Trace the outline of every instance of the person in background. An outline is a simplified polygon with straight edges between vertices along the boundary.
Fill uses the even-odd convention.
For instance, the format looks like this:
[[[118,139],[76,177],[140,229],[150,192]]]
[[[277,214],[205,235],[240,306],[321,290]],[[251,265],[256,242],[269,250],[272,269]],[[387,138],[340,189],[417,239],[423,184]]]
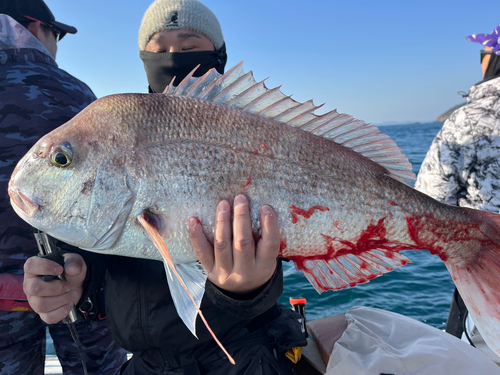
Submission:
[[[23,291],[23,267],[25,260],[37,254],[38,250],[31,227],[18,217],[11,207],[7,189],[7,184],[17,162],[40,137],[67,121],[96,98],[88,86],[59,68],[55,61],[58,43],[67,33],[74,34],[78,31],[73,27],[56,21],[50,10],[42,0],[0,0],[0,145],[1,149],[0,214],[0,374],[44,374],[46,325],[31,308]],[[111,337],[105,321],[79,319],[77,327],[87,358],[87,364],[90,374],[115,374],[126,359],[126,353]],[[77,348],[66,325],[61,323],[48,327],[65,374],[82,374],[82,366]],[[73,247],[59,242],[61,248],[68,250]]]
[[[218,21],[211,11],[198,1],[168,0],[170,1],[156,1],[149,8],[143,18],[138,35],[140,57],[143,62],[149,86],[149,93],[161,93],[175,77],[173,84],[177,86],[193,69],[200,65],[193,75],[198,78],[213,68],[223,74],[227,59],[226,48],[222,32]]]
[[[263,374],[292,374],[292,363],[285,355],[286,349],[305,345],[306,341],[299,321],[302,316],[276,302],[283,290],[283,274],[281,260],[277,259],[280,245],[280,236],[276,214],[270,206],[263,206],[260,211],[262,237],[255,243],[253,238],[247,198],[239,193],[232,202],[222,199],[217,208],[214,246],[208,242],[198,221],[188,217],[192,244],[208,276],[201,308],[208,322],[222,343],[237,362],[235,366],[230,363],[198,318],[196,331],[199,338],[194,337],[178,316],[168,286],[163,263],[152,260],[103,255],[100,262],[90,260],[87,253],[75,256],[80,257],[81,273],[66,273],[70,287],[84,298],[93,290],[85,280],[90,272],[93,284],[99,285],[99,278],[106,276],[105,295],[108,325],[121,346],[132,352],[134,356],[121,368],[121,374],[214,374]],[[218,20],[210,10],[197,0],[155,0],[145,12],[139,31],[139,48],[147,76],[150,93],[161,93],[174,77],[177,85],[196,65],[201,64],[195,75],[199,76],[214,67],[223,74],[226,59],[225,44]],[[30,302],[45,321],[56,322],[67,315],[72,298],[66,293],[49,290],[40,279],[41,275],[54,274],[54,263],[45,259],[29,258],[25,266],[25,290]]]
[[[444,203],[498,213],[500,209],[500,46],[500,24],[489,34],[475,34],[467,37],[468,40],[479,43],[485,47],[480,53],[483,79],[471,88],[465,105],[453,112],[433,141],[421,167],[415,186],[420,191]],[[446,331],[458,337],[463,334],[463,321],[466,316],[466,308],[457,290],[455,290],[448,319]],[[477,347],[482,340],[476,329],[477,338],[472,338]],[[489,350],[491,358],[499,363],[499,358]]]

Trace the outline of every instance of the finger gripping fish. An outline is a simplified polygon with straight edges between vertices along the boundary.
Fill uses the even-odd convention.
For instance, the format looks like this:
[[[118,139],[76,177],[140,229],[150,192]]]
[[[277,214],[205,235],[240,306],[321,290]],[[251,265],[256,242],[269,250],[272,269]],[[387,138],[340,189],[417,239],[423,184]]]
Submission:
[[[14,209],[27,222],[63,241],[90,251],[134,257],[162,260],[161,255],[141,221],[149,223],[165,243],[173,262],[198,305],[203,295],[205,276],[199,266],[189,238],[188,218],[194,216],[200,219],[207,237],[213,241],[214,213],[221,198],[231,199],[238,193],[245,193],[250,199],[253,231],[260,234],[258,213],[260,205],[271,204],[277,213],[282,237],[279,256],[292,260],[319,292],[355,286],[409,262],[400,250],[427,250],[443,259],[488,345],[500,354],[500,294],[499,215],[442,204],[413,189],[406,181],[414,179],[410,163],[393,141],[375,127],[335,111],[317,117],[313,102],[297,103],[276,89],[267,89],[263,83],[256,83],[250,73],[244,73],[241,64],[221,76],[213,70],[198,79],[188,77],[177,87],[168,87],[164,94],[123,94],[104,97],[94,102],[70,121],[40,139],[19,163],[11,178],[9,191]],[[179,314],[194,334],[194,320],[197,314],[167,267],[167,278]]]

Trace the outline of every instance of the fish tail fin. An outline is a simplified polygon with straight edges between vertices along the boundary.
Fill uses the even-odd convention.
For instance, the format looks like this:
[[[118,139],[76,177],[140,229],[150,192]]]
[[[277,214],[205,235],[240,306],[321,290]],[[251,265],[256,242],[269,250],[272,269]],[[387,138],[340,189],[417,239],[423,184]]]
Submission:
[[[163,239],[156,228],[151,224],[145,215],[139,215],[138,220],[148,233],[153,242],[160,252],[165,262],[165,266],[167,274],[167,278],[173,299],[180,317],[195,336],[195,325],[196,315],[199,315],[208,330],[218,345],[228,358],[231,363],[235,364],[234,360],[218,339],[209,325],[199,307],[204,290],[204,284],[202,284],[200,295],[199,284],[195,281],[199,280],[199,276],[196,276],[196,272],[195,268],[188,265],[178,265],[178,268],[174,265],[167,247]],[[194,290],[195,298],[179,273],[178,270],[185,276],[187,280],[195,280],[187,283],[192,286],[197,285]],[[188,298],[184,298],[187,294]],[[192,304],[189,304],[189,299]]]
[[[500,356],[500,215],[484,211],[476,212],[480,217],[482,232],[487,239],[481,242],[481,248],[472,261],[461,264],[450,259],[445,262],[455,284],[484,340],[495,353]]]

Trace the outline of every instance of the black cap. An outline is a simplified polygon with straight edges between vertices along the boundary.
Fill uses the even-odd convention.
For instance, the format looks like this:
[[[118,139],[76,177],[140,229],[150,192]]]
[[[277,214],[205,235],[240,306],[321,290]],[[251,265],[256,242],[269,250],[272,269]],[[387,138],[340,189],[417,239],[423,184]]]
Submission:
[[[50,24],[61,32],[59,39],[62,39],[66,33],[74,34],[78,31],[76,28],[56,21],[54,16],[43,0],[0,0],[0,14],[7,14],[18,22],[32,21],[35,19],[45,24]]]

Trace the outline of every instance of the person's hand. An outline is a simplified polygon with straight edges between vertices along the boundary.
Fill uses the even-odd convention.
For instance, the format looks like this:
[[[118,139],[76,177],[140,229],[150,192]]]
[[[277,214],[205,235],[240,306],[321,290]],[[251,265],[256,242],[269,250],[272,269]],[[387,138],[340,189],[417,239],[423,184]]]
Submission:
[[[35,256],[28,259],[24,266],[24,277],[23,288],[29,303],[33,310],[39,314],[42,320],[49,324],[57,323],[67,316],[74,304],[78,302],[82,295],[83,291],[83,281],[85,280],[87,269],[86,263],[80,255],[75,253],[67,253],[63,255],[65,260],[64,273],[66,281],[56,280],[46,282],[41,279],[45,275],[51,275],[55,276],[60,275],[63,271],[63,267],[53,261]]]
[[[240,194],[234,198],[234,222],[231,224],[231,205],[226,199],[219,202],[216,213],[216,222],[214,232],[214,247],[209,243],[202,230],[202,226],[197,218],[190,218],[189,224],[191,240],[198,258],[207,273],[208,279],[221,289],[235,293],[250,293],[263,285],[273,276],[276,266],[276,261],[280,246],[280,235],[277,216],[273,209],[269,206],[264,206],[260,208],[261,238],[255,246],[249,210],[249,203],[246,197]]]

